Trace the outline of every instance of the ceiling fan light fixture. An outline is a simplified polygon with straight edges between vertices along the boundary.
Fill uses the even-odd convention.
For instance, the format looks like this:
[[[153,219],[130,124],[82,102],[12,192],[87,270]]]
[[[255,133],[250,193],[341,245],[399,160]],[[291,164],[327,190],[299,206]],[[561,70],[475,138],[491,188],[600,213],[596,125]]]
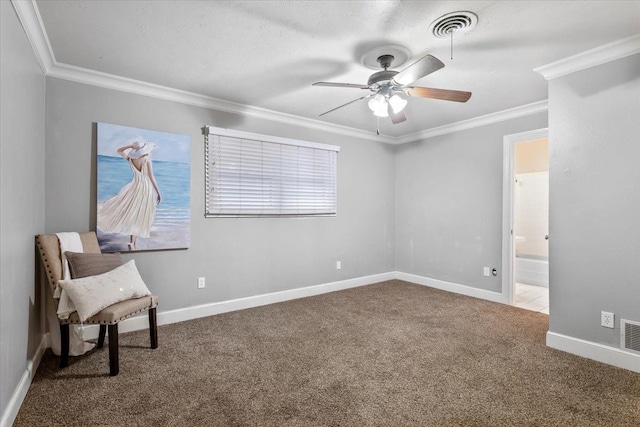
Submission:
[[[410,85],[422,78],[444,67],[444,63],[434,56],[427,54],[411,65],[400,71],[390,70],[388,69],[396,56],[383,52],[375,58],[379,64],[385,70],[376,72],[370,76],[366,85],[350,83],[324,82],[315,82],[312,86],[323,86],[361,89],[368,89],[371,93],[336,107],[319,115],[322,116],[362,100],[368,99],[368,106],[376,117],[390,117],[393,124],[402,123],[407,119],[403,111],[408,101],[403,95],[414,97],[429,98],[460,102],[465,102],[472,96],[470,92],[431,88]]]
[[[388,108],[381,108],[379,109],[374,111],[373,114],[378,117],[387,117],[389,116],[388,112]]]
[[[388,117],[388,104],[386,98],[381,94],[377,94],[369,100],[368,105],[371,110],[376,116],[381,117]]]
[[[375,111],[384,107],[386,107],[386,101],[384,96],[378,93],[372,98],[368,101],[368,105],[371,110],[375,112]]]
[[[403,99],[403,98],[396,94],[395,94],[389,98],[388,102],[390,106],[396,114],[400,113],[405,107],[407,104],[407,100]]]

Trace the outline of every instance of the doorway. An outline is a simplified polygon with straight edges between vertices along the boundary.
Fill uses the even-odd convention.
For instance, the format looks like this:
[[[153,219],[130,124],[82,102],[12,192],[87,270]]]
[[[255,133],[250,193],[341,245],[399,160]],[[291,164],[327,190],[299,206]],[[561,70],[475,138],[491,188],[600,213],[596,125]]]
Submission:
[[[548,239],[549,185],[548,128],[506,136],[504,140],[503,233],[503,295],[507,303],[526,309],[549,314],[549,266]]]

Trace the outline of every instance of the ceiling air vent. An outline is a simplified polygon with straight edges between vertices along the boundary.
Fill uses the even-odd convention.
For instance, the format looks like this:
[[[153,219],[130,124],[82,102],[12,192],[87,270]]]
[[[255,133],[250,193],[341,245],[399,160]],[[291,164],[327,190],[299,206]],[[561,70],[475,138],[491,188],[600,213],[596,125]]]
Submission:
[[[458,12],[453,12],[442,16],[432,22],[430,26],[430,31],[436,38],[447,38],[451,37],[452,33],[467,33],[473,30],[477,23],[478,19],[477,15],[472,12],[466,11],[460,11]]]
[[[636,322],[628,320],[621,319],[621,348],[626,350],[630,350],[639,354],[640,354],[640,322]]]

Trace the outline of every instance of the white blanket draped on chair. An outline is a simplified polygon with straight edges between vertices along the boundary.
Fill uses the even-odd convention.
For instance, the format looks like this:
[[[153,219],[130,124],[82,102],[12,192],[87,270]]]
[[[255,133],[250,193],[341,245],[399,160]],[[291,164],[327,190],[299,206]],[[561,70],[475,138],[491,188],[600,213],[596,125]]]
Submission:
[[[57,355],[61,355],[61,345],[59,323],[59,319],[66,319],[75,309],[65,292],[62,292],[58,287],[53,295],[49,286],[46,286],[47,290],[47,307],[46,312],[50,335],[52,352]],[[69,233],[56,233],[60,244],[63,274],[62,278],[69,281],[70,277],[68,262],[65,255],[65,251],[78,252],[84,252],[81,240],[78,233],[73,232]],[[93,348],[94,344],[88,343],[84,341],[84,333],[82,325],[70,325],[71,333],[70,331],[69,355],[74,356],[82,355]],[[59,299],[57,311],[54,298]]]

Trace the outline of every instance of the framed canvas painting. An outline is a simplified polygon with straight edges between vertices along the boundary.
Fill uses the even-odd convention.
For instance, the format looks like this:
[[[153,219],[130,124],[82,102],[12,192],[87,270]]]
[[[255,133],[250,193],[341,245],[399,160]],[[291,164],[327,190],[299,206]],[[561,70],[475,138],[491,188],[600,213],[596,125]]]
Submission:
[[[190,136],[135,128],[105,123],[97,123],[97,234],[102,252],[144,251],[188,248],[190,239]]]

